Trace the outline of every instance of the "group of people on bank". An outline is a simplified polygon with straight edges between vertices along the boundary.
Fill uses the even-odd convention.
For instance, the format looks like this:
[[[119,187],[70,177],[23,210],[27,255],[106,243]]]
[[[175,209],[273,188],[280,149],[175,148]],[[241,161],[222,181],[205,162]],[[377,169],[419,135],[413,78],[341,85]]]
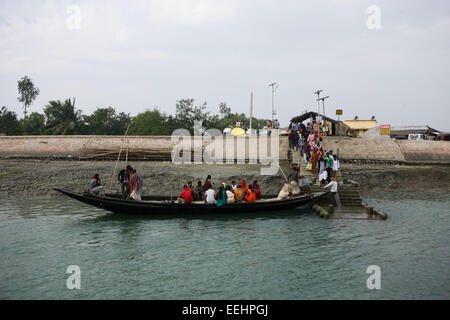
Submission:
[[[247,202],[254,202],[261,198],[261,188],[256,180],[247,187],[245,179],[238,184],[233,181],[228,185],[224,182],[214,189],[211,178],[211,175],[208,175],[204,183],[198,181],[196,187],[193,186],[192,182],[188,182],[188,184],[184,186],[182,191],[178,198],[178,202],[191,203],[194,201],[202,201],[211,204],[216,204],[217,206],[221,206],[226,203]]]
[[[306,165],[307,170],[309,170],[314,174],[318,175],[319,180],[322,186],[323,184],[330,183],[332,178],[336,178],[340,167],[340,163],[338,158],[331,150],[327,152],[320,144],[319,133],[320,129],[319,125],[315,120],[311,125],[310,121],[306,126],[300,122],[295,124],[291,121],[289,128],[289,143],[290,147],[300,152]]]

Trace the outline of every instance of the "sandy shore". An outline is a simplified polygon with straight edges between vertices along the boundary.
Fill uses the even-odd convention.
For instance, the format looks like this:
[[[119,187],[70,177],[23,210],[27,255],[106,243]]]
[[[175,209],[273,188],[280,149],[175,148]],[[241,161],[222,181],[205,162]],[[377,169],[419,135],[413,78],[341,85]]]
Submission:
[[[0,164],[3,168],[0,173],[0,197],[54,195],[58,194],[51,188],[63,188],[76,191],[83,191],[87,189],[91,178],[97,172],[102,177],[103,185],[109,188],[113,170],[115,165],[115,161],[53,161],[31,160],[12,160],[0,159]],[[258,180],[263,192],[267,194],[277,194],[281,188],[284,180],[281,172],[274,176],[260,176],[260,165],[175,165],[169,162],[132,162],[131,164],[142,175],[144,182],[142,194],[169,195],[177,196],[186,182],[191,181],[195,184],[199,180],[204,181],[207,175],[211,173],[215,186],[223,182],[230,183],[233,179],[237,182],[244,178],[249,183]],[[450,166],[408,166],[364,165],[342,164],[342,170],[344,178],[360,182],[362,193],[369,193],[383,190],[402,191],[431,191],[450,192]],[[112,192],[117,192],[120,188],[115,174],[113,178]],[[284,172],[288,175],[291,170],[287,167],[283,167]]]

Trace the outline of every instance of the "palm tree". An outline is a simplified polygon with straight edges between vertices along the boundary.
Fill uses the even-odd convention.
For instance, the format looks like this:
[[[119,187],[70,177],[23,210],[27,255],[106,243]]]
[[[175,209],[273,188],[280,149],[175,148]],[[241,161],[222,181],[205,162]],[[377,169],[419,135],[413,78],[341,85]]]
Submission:
[[[75,110],[75,97],[72,102],[71,99],[66,99],[63,104],[60,100],[54,101],[50,101],[48,105],[45,107],[44,112],[47,119],[46,123],[46,127],[52,135],[65,135],[76,134],[80,133],[80,128],[82,123],[82,119],[81,110]]]

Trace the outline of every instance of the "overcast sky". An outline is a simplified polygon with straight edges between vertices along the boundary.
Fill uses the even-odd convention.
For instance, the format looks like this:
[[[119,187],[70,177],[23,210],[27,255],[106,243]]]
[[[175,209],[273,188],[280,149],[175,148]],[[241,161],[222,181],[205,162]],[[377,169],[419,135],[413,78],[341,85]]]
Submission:
[[[275,94],[275,107],[282,126],[287,126],[290,119],[306,110],[317,110],[314,92],[319,89],[331,97],[325,101],[325,115],[335,117],[335,109],[344,109],[344,119],[376,117],[379,124],[406,125],[428,125],[444,131],[450,131],[450,1],[380,0],[251,1],[219,0],[95,1],[10,1],[0,0],[0,106],[5,105],[22,117],[22,106],[17,100],[17,81],[27,74],[40,89],[40,95],[29,110],[41,112],[49,100],[76,97],[76,107],[89,114],[98,107],[114,106],[117,110],[134,114],[155,107],[169,114],[174,114],[176,100],[193,97],[199,103],[206,101],[210,111],[217,112],[219,102],[226,102],[233,111],[249,113],[250,92],[254,92],[254,117],[271,118],[271,94],[270,83],[277,82],[279,86]],[[375,11],[367,10],[373,4],[380,9],[379,21]]]

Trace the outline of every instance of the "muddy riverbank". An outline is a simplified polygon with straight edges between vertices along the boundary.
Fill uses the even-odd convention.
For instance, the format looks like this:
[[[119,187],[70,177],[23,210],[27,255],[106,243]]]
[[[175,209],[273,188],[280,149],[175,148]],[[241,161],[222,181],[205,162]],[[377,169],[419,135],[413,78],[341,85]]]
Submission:
[[[113,170],[115,165],[115,161],[53,161],[31,160],[12,160],[0,159],[0,165],[2,169],[0,173],[0,197],[54,195],[58,194],[51,188],[65,188],[70,190],[81,191],[86,190],[92,176],[98,172],[103,179],[103,184],[109,188]],[[267,194],[277,194],[282,186],[284,178],[280,170],[276,176],[260,176],[260,165],[175,165],[169,162],[133,162],[130,164],[140,172],[144,179],[143,194],[177,195],[186,182],[191,181],[195,184],[199,180],[204,181],[207,175],[211,173],[215,186],[224,181],[228,183],[233,180],[237,182],[244,178],[249,183],[258,180],[263,192]],[[343,177],[360,183],[362,193],[370,193],[384,190],[416,192],[425,191],[433,191],[450,192],[450,166],[387,166],[342,164]],[[114,193],[118,190],[119,186],[114,175],[112,187]],[[282,167],[287,176],[291,170],[287,167]]]

